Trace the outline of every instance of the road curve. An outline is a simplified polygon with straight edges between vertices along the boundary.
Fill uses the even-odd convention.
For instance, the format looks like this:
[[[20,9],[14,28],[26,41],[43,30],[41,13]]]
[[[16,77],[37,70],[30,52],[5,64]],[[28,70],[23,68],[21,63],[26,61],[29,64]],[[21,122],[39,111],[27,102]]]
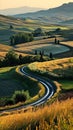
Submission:
[[[31,77],[37,80],[42,84],[44,85],[46,91],[45,95],[38,100],[32,103],[25,105],[20,106],[15,108],[11,108],[8,110],[4,110],[0,111],[0,113],[5,112],[9,112],[17,110],[31,106],[38,106],[42,104],[52,97],[54,95],[55,91],[54,86],[49,82],[44,79],[30,73],[27,73],[26,71],[26,67],[22,67],[22,69],[21,67],[19,71],[23,74],[23,75],[27,77]]]
[[[42,84],[43,84],[46,90],[46,92],[44,96],[40,99],[37,101],[28,105],[32,106],[37,106],[44,103],[45,102],[54,95],[55,92],[54,87],[49,81],[44,80],[44,79],[30,73],[27,73],[26,71],[26,67],[22,67],[20,70],[25,76],[30,77],[31,77],[37,80]]]

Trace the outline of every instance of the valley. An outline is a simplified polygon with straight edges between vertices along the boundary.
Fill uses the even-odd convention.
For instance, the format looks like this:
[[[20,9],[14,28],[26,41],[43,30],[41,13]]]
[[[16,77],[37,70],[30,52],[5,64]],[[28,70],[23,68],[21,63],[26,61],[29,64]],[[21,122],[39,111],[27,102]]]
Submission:
[[[7,9],[9,14],[11,9],[12,15],[6,16],[0,13],[0,130],[73,130],[73,12],[73,2],[71,3],[61,5],[58,7],[46,10],[39,10],[42,8],[27,8],[32,10],[28,13],[26,6],[26,13],[23,13],[24,8]],[[22,12],[20,14],[18,13],[15,14],[15,9],[17,13],[18,12]],[[37,12],[32,11],[37,9]],[[14,14],[13,13],[14,10]]]

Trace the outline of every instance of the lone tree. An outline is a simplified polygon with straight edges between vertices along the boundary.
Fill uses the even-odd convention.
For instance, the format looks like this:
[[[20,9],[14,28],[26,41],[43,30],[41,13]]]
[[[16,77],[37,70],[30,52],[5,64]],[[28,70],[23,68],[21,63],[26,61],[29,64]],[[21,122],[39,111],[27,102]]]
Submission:
[[[60,44],[60,41],[58,39],[58,44]]]
[[[10,25],[10,29],[13,29],[13,25]]]
[[[14,36],[13,36],[11,37],[10,38],[10,45],[14,45]]]
[[[37,50],[35,50],[35,55],[37,55]]]
[[[57,38],[55,36],[55,44],[57,44]]]
[[[44,53],[44,51],[40,51],[39,55],[40,53],[40,61],[44,60],[43,59]]]
[[[57,31],[57,33],[61,31],[61,28],[57,28],[55,31],[56,33]]]
[[[51,51],[49,56],[51,60],[52,58],[53,60],[53,55]]]
[[[23,63],[23,57],[20,53],[19,58],[19,62],[20,64]]]

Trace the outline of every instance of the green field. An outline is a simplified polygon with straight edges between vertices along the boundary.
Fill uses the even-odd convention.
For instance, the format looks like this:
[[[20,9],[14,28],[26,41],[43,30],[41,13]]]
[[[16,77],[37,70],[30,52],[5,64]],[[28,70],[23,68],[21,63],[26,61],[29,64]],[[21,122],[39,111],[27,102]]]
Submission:
[[[61,84],[61,88],[65,90],[71,90],[72,89],[73,91],[73,81],[71,80],[60,80],[59,83]]]
[[[31,97],[32,97],[38,93],[39,91],[38,82],[33,80],[30,80],[30,78],[28,83],[28,79],[23,77],[22,77],[15,72],[15,68],[17,67],[7,67],[5,68],[1,68],[0,71],[0,97],[8,97],[12,96],[13,93],[17,90],[26,90],[24,91],[28,90]]]

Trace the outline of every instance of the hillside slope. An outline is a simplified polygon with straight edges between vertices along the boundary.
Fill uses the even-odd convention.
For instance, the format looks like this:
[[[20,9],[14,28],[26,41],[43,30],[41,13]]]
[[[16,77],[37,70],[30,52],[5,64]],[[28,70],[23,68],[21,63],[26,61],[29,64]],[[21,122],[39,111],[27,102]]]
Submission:
[[[45,106],[44,108],[40,108],[36,110],[34,109],[36,108],[30,108],[27,112],[27,110],[18,111],[13,113],[5,113],[1,116],[0,117],[0,130],[30,130],[28,129],[33,130],[72,130],[73,126],[73,115],[72,117],[73,111],[73,99],[69,99],[69,100],[61,102],[59,102],[55,103],[50,106]]]
[[[22,13],[35,12],[41,10],[42,8],[31,7],[23,6],[25,7],[12,8],[1,10],[0,9],[0,14],[7,15],[13,15]]]
[[[64,4],[58,7],[46,10],[45,11],[43,10],[33,13],[29,13],[23,14],[15,15],[15,17],[22,18],[27,18],[38,19],[46,22],[57,23],[65,20],[69,20],[69,19],[73,18],[73,12],[72,14],[73,10],[73,1],[72,3]]]

